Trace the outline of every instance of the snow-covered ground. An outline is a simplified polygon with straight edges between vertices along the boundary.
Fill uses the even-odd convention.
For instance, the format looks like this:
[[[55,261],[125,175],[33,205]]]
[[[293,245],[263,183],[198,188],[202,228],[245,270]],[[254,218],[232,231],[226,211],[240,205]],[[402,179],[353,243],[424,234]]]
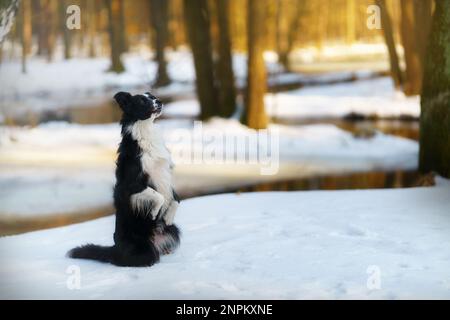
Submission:
[[[266,96],[266,102],[269,112],[273,117],[289,119],[296,118],[310,119],[331,118],[340,118],[354,114],[370,117],[387,118],[397,118],[401,116],[406,116],[418,118],[420,114],[420,99],[418,96],[412,97],[407,97],[401,92],[395,90],[391,78],[385,77],[386,78],[373,79],[325,86],[305,88],[288,92],[275,94],[270,94]]]
[[[161,262],[150,268],[124,268],[90,261],[72,260],[65,257],[66,252],[74,246],[88,242],[111,245],[115,218],[108,217],[80,224],[54,229],[0,238],[0,299],[167,299],[171,298],[186,299],[379,299],[450,298],[450,229],[449,202],[450,182],[439,178],[435,187],[391,190],[282,192],[219,195],[197,198],[182,202],[176,220],[183,232],[182,245],[174,254],[162,257]]]
[[[339,61],[339,62],[351,60],[358,60],[371,59],[375,56],[379,58],[387,58],[387,52],[385,43],[382,38],[380,41],[375,43],[354,43],[350,45],[345,43],[328,43],[320,49],[316,46],[313,45],[295,49],[291,52],[290,57],[294,62],[311,63],[321,61]],[[403,53],[403,47],[399,44],[396,49],[401,56]]]
[[[60,215],[79,215],[88,214],[93,210],[108,209],[112,212],[112,191],[114,180],[112,163],[110,167],[95,166],[83,167],[66,167],[58,166],[54,168],[48,167],[0,166],[0,224],[4,221],[18,221],[22,219]]]
[[[415,141],[378,133],[372,138],[359,138],[332,125],[287,126],[272,124],[269,128],[271,145],[267,157],[258,159],[254,164],[249,161],[239,161],[224,162],[207,155],[214,155],[211,150],[218,150],[217,154],[230,148],[223,141],[234,141],[254,135],[256,132],[245,127],[234,120],[214,119],[200,126],[187,120],[159,120],[166,143],[171,151],[175,165],[175,184],[180,193],[186,195],[199,194],[263,182],[284,180],[330,174],[357,172],[398,170],[413,170],[417,168],[418,145]],[[9,219],[18,215],[23,217],[67,212],[72,213],[78,209],[81,213],[88,208],[105,206],[111,204],[111,192],[114,181],[114,165],[116,148],[120,140],[120,128],[118,124],[95,125],[82,125],[57,122],[44,124],[34,128],[0,126],[0,219]],[[191,161],[186,155],[199,154],[205,156],[201,162]],[[258,151],[254,148],[245,148],[245,153],[248,159]],[[273,169],[272,175],[261,175],[264,169]],[[231,147],[241,151],[237,144]],[[216,136],[220,139],[210,140]]]
[[[403,116],[418,118],[420,114],[420,100],[418,96],[412,97],[406,97],[401,91],[395,91],[391,78],[385,76],[384,78],[360,80],[353,82],[310,87],[274,94],[266,93],[265,100],[266,110],[271,117],[284,120],[332,119],[341,118],[351,115],[359,115],[367,117],[390,118],[396,118]],[[192,100],[172,102],[167,105],[166,114],[173,117],[182,116],[196,117],[201,111],[197,100]]]

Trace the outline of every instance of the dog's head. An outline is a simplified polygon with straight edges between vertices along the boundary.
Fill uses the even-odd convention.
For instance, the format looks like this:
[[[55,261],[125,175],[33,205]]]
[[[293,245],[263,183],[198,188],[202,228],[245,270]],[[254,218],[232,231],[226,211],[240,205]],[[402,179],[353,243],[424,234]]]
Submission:
[[[119,92],[113,96],[115,100],[116,100],[123,112],[128,121],[132,121],[145,120],[149,119],[153,120],[160,116],[162,111],[162,102],[148,92],[147,92],[142,95],[138,94],[136,95],[132,95],[127,92]]]

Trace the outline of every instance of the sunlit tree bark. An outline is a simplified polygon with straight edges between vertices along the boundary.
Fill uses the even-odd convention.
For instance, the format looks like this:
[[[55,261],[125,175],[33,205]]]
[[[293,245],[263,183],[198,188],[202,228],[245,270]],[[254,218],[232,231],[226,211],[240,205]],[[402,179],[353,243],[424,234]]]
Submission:
[[[405,56],[406,68],[404,86],[404,92],[408,95],[413,95],[420,94],[422,85],[423,71],[423,62],[429,34],[431,7],[431,1],[427,0],[422,0],[418,1],[414,0],[401,0],[401,33]]]
[[[28,0],[23,0],[20,6],[20,12],[22,25],[21,30],[22,54],[22,73],[26,73],[27,71],[26,59],[31,50],[32,31],[31,10],[31,2]]]
[[[355,0],[346,0],[347,21],[346,28],[346,40],[347,44],[351,44],[355,42],[356,36],[356,5]]]
[[[396,88],[401,88],[402,84],[402,73],[400,67],[399,60],[395,44],[393,31],[392,26],[391,19],[388,12],[385,0],[377,0],[376,3],[380,7],[383,32],[387,48],[388,48],[391,76],[394,82]]]
[[[255,0],[248,0],[248,10],[247,14],[248,24],[248,33],[247,37],[248,47],[248,66],[247,85],[245,97],[245,108],[242,117],[242,122],[251,128],[258,129],[263,129],[267,127],[268,121],[264,104],[264,96],[266,92],[266,73],[263,55],[264,50],[263,45],[264,39],[262,31],[264,22],[264,7],[260,5],[259,1]]]
[[[88,49],[89,57],[93,58],[94,57],[96,56],[96,37],[98,21],[97,14],[97,5],[98,5],[96,1],[88,1],[87,8],[87,12],[88,18],[87,16],[88,32]]]
[[[305,7],[305,3],[304,0],[278,0],[277,17],[277,50],[279,61],[283,66],[285,71],[292,71],[289,56],[297,39],[300,28],[300,21],[302,20]]]
[[[123,64],[121,60],[122,47],[121,32],[120,27],[121,11],[120,0],[105,0],[107,5],[108,13],[108,26],[110,45],[110,49],[111,63],[110,70],[117,73],[121,73],[125,70]]]

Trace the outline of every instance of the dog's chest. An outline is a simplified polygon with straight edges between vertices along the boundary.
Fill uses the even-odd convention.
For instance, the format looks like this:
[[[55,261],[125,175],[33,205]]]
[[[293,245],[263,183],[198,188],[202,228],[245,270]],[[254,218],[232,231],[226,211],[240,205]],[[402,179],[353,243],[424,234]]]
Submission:
[[[164,143],[162,136],[157,128],[140,124],[132,128],[132,134],[142,151],[140,158],[143,171],[149,176],[149,183],[153,185],[157,191],[163,195],[166,200],[164,206],[169,205],[173,197],[172,186],[171,159],[170,154]]]
[[[150,155],[145,152],[141,156],[141,162],[143,170],[149,177],[149,182],[154,186],[156,190],[162,194],[167,201],[172,199],[172,187],[170,161],[169,159],[158,158],[154,158]]]

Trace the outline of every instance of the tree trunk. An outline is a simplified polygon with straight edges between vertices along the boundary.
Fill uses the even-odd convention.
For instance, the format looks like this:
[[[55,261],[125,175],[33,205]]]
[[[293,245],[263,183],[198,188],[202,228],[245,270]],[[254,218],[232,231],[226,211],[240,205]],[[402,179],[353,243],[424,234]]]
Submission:
[[[327,35],[329,15],[329,8],[327,2],[322,0],[318,0],[320,1],[315,1],[317,8],[316,17],[317,15],[317,21],[316,19],[317,27],[317,47],[321,50],[322,50],[324,46],[327,39]]]
[[[41,56],[48,56],[49,47],[48,43],[48,39],[49,27],[47,13],[48,8],[47,7],[47,0],[37,0],[38,11],[38,21],[37,25],[38,37],[38,49],[37,54]]]
[[[414,0],[414,11],[415,23],[416,31],[415,29],[416,39],[416,50],[418,51],[421,63],[422,71],[425,64],[425,59],[426,51],[428,44],[428,39],[430,31],[432,19],[432,0]]]
[[[305,5],[304,0],[297,0],[295,3],[295,7],[294,14],[290,18],[288,26],[287,35],[287,45],[285,53],[281,53],[281,57],[280,60],[284,67],[286,71],[291,71],[291,66],[289,56],[293,48],[298,36],[298,32],[300,27],[300,21],[303,17],[302,18],[303,10]]]
[[[436,8],[430,34],[428,50],[425,66],[423,88],[421,100],[420,139],[420,171],[427,172],[433,171],[447,178],[450,178],[450,63],[450,1],[436,1]]]
[[[40,0],[37,2],[38,10],[37,9],[39,23],[37,24],[38,28],[38,50],[37,54],[46,57],[48,61],[51,61],[54,49],[55,43],[55,26],[54,8],[55,2],[48,0]]]
[[[168,31],[167,40],[167,45],[174,50],[176,50],[178,46],[184,44],[184,36],[183,13],[183,6],[181,0],[170,0],[168,6],[168,16],[167,27]]]
[[[67,5],[67,0],[60,0],[58,4],[59,6],[60,26],[62,34],[64,50],[64,58],[66,59],[70,59],[71,57],[71,30],[68,29],[66,25],[67,14],[66,11],[68,4]]]
[[[201,108],[201,119],[204,120],[216,115],[218,115],[218,107],[217,90],[215,86],[214,77],[214,67],[212,57],[212,48],[210,34],[210,18],[208,4],[208,0],[184,0],[184,10],[186,23],[186,27],[190,44],[192,50],[196,75],[196,84],[197,94]]]
[[[170,81],[167,71],[167,65],[164,51],[167,45],[168,39],[168,0],[150,0],[150,8],[151,24],[153,32],[154,46],[156,53],[156,60],[158,65],[158,69],[156,79],[154,85],[155,87],[159,87],[169,85]]]
[[[385,0],[377,0],[376,3],[380,8],[381,13],[381,17],[383,32],[387,48],[388,48],[389,57],[391,73],[391,76],[394,82],[396,88],[401,88],[402,84],[402,75],[399,63],[398,55],[396,49],[391,21],[387,8]]]
[[[356,36],[356,7],[355,0],[346,0],[347,21],[346,28],[346,40],[347,44],[352,44],[355,42]]]
[[[288,70],[289,66],[289,56],[287,39],[288,31],[289,33],[288,26],[288,13],[286,9],[287,3],[283,0],[277,0],[276,11],[276,44],[278,57],[278,61],[281,63],[285,70]]]
[[[48,50],[47,61],[52,61],[56,47],[58,29],[58,1],[60,0],[49,0],[47,4],[48,8],[48,16],[47,14],[49,27],[48,36]]]
[[[21,11],[20,9],[22,24],[21,32],[22,50],[22,73],[27,73],[26,59],[31,50],[32,29],[31,16],[31,2],[28,0],[23,0],[20,5]]]
[[[119,6],[119,20],[118,18],[119,26],[119,30],[118,28],[119,33],[120,45],[120,49],[121,53],[127,52],[128,50],[128,43],[126,35],[126,31],[125,12],[125,7],[124,0],[118,0]]]
[[[263,129],[267,127],[268,121],[265,109],[264,100],[264,96],[266,92],[266,74],[265,65],[263,57],[264,47],[263,49],[264,36],[262,32],[264,21],[264,7],[260,5],[259,1],[255,0],[248,0],[248,7],[247,16],[248,25],[247,29],[248,34],[247,38],[248,46],[248,66],[247,85],[245,97],[245,109],[242,118],[242,122],[251,128],[258,129]]]
[[[107,0],[108,18],[109,18],[108,27],[110,41],[110,45],[111,63],[110,70],[117,73],[121,73],[125,70],[121,60],[122,46],[121,38],[120,33],[123,31],[119,30],[120,24],[120,0]]]
[[[420,94],[422,85],[423,71],[423,61],[425,54],[426,43],[429,33],[429,26],[431,18],[429,16],[431,13],[431,2],[428,0],[401,0],[401,32],[403,45],[405,54],[406,70],[406,78],[404,84],[404,92],[408,95],[413,95]],[[423,12],[419,10],[424,10]]]
[[[87,9],[88,19],[87,17],[88,25],[88,35],[89,39],[88,46],[89,48],[88,53],[90,58],[92,58],[96,56],[96,42],[97,20],[97,5],[96,1],[89,1],[87,5]]]
[[[231,42],[229,32],[229,4],[228,0],[216,0],[218,28],[218,52],[217,73],[219,92],[219,115],[226,118],[230,117],[236,111],[236,94],[232,61]]]

